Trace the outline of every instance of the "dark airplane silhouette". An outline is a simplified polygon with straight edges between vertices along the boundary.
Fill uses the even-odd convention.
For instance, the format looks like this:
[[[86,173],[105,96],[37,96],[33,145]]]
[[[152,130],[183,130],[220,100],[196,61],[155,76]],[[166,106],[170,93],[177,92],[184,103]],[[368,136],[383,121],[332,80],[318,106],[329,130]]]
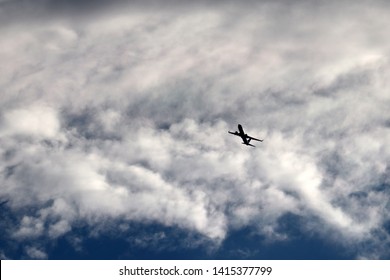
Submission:
[[[243,142],[242,144],[244,144],[250,146],[255,147],[255,146],[249,143],[251,142],[249,141],[254,140],[262,142],[264,140],[262,140],[246,135],[241,125],[239,124],[238,123],[238,128],[239,132],[235,131],[235,132],[228,131],[228,133],[238,136],[242,138]]]

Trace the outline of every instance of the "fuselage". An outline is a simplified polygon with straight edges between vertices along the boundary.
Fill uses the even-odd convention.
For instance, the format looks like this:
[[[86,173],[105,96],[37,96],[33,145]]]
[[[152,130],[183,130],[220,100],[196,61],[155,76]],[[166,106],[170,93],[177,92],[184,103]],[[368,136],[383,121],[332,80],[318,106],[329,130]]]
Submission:
[[[239,123],[238,125],[239,135],[242,139],[243,140],[243,144],[248,145],[249,143],[248,138],[247,140],[247,136],[244,131],[241,125]]]
[[[241,135],[245,135],[245,134],[241,125],[239,124],[238,123],[238,128]]]

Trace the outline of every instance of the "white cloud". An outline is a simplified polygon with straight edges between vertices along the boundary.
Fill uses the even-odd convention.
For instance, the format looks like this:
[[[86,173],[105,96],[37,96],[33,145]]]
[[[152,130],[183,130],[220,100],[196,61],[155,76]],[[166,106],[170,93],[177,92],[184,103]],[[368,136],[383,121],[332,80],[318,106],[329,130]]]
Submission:
[[[3,251],[0,251],[0,260],[8,260],[8,258],[4,253]]]
[[[19,230],[15,233],[15,236],[19,238],[25,238],[25,237],[29,238],[33,238],[41,235],[43,231],[44,226],[42,221],[36,218],[35,218],[28,216],[24,216],[21,221]]]
[[[30,246],[26,248],[26,252],[27,256],[31,259],[47,259],[47,254],[43,251],[35,247]]]
[[[4,121],[2,134],[31,136],[35,137],[44,138],[52,138],[58,135],[60,127],[58,116],[56,111],[49,107],[44,105],[39,105],[33,104],[33,105],[23,108],[12,109],[4,112],[3,117]]]
[[[279,2],[254,4],[249,13],[246,5],[189,11],[181,9],[156,13],[148,9],[96,15],[73,21],[51,21],[47,24],[1,29],[0,59],[1,113],[1,194],[9,197],[13,209],[21,211],[27,206],[37,207],[36,213],[24,215],[14,236],[20,238],[48,237],[57,238],[70,231],[75,223],[81,220],[93,225],[108,218],[129,221],[151,221],[195,231],[215,240],[222,240],[231,228],[252,226],[271,239],[284,240],[289,235],[278,231],[278,219],[289,213],[299,215],[316,234],[332,232],[341,240],[374,241],[378,238],[373,232],[382,231],[382,224],[388,220],[388,192],[380,186],[388,186],[390,100],[387,90],[390,71],[388,59],[390,43],[382,26],[388,25],[387,6],[373,6],[367,16],[364,5],[327,4],[320,10],[299,1],[288,9]],[[226,131],[235,129],[237,122],[242,123],[249,134],[266,138],[256,149],[248,149]],[[313,219],[319,224],[314,227],[309,226]],[[339,13],[340,7],[346,8],[346,13]]]
[[[72,229],[71,228],[70,224],[67,221],[63,220],[60,221],[50,226],[49,231],[48,233],[51,238],[55,238],[63,235]]]

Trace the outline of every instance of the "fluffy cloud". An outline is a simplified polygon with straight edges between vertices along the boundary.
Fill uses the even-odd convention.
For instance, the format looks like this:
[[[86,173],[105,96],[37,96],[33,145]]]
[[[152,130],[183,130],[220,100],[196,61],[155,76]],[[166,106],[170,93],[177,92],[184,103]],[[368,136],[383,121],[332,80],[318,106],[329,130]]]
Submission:
[[[36,137],[44,139],[49,139],[59,134],[59,121],[55,111],[48,107],[32,105],[31,107],[25,108],[16,109],[7,111],[4,115],[3,134],[7,135],[12,135],[29,136]]]
[[[373,6],[368,12],[362,2],[351,5],[330,3],[317,8],[301,0],[287,8],[282,1],[266,2],[250,5],[223,5],[218,8],[161,10],[158,14],[152,9],[95,14],[75,19],[47,20],[48,24],[12,24],[1,30],[0,64],[1,110],[0,122],[1,182],[0,195],[9,198],[10,207],[21,214],[12,239],[31,239],[44,235],[54,239],[68,233],[79,220],[93,226],[108,219],[124,221],[149,221],[197,232],[215,241],[222,241],[231,229],[252,226],[271,240],[288,239],[288,235],[278,231],[278,220],[289,212],[302,217],[306,231],[344,241],[372,242],[374,252],[361,251],[359,257],[384,256],[378,251],[378,236],[389,238],[383,225],[389,218],[388,209],[390,118],[390,97],[387,92],[390,70],[388,59],[389,41],[382,26],[388,25],[387,6]],[[237,122],[242,123],[249,133],[266,139],[255,149],[248,149],[226,131],[235,129]],[[25,252],[31,257],[46,257],[44,252],[32,247]]]
[[[47,259],[47,254],[41,250],[37,248],[33,247],[27,247],[26,250],[27,256],[31,259]]]

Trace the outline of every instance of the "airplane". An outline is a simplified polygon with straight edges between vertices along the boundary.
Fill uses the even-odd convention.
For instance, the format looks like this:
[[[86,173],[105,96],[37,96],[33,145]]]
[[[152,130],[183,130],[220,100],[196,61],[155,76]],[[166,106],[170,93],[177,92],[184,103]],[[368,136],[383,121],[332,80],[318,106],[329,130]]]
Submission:
[[[228,133],[238,136],[242,138],[243,142],[242,144],[244,144],[250,146],[255,147],[254,145],[250,144],[250,141],[253,140],[260,141],[260,142],[264,141],[250,136],[246,135],[241,125],[239,124],[238,123],[238,128],[239,132],[237,131],[234,132],[228,131]]]

